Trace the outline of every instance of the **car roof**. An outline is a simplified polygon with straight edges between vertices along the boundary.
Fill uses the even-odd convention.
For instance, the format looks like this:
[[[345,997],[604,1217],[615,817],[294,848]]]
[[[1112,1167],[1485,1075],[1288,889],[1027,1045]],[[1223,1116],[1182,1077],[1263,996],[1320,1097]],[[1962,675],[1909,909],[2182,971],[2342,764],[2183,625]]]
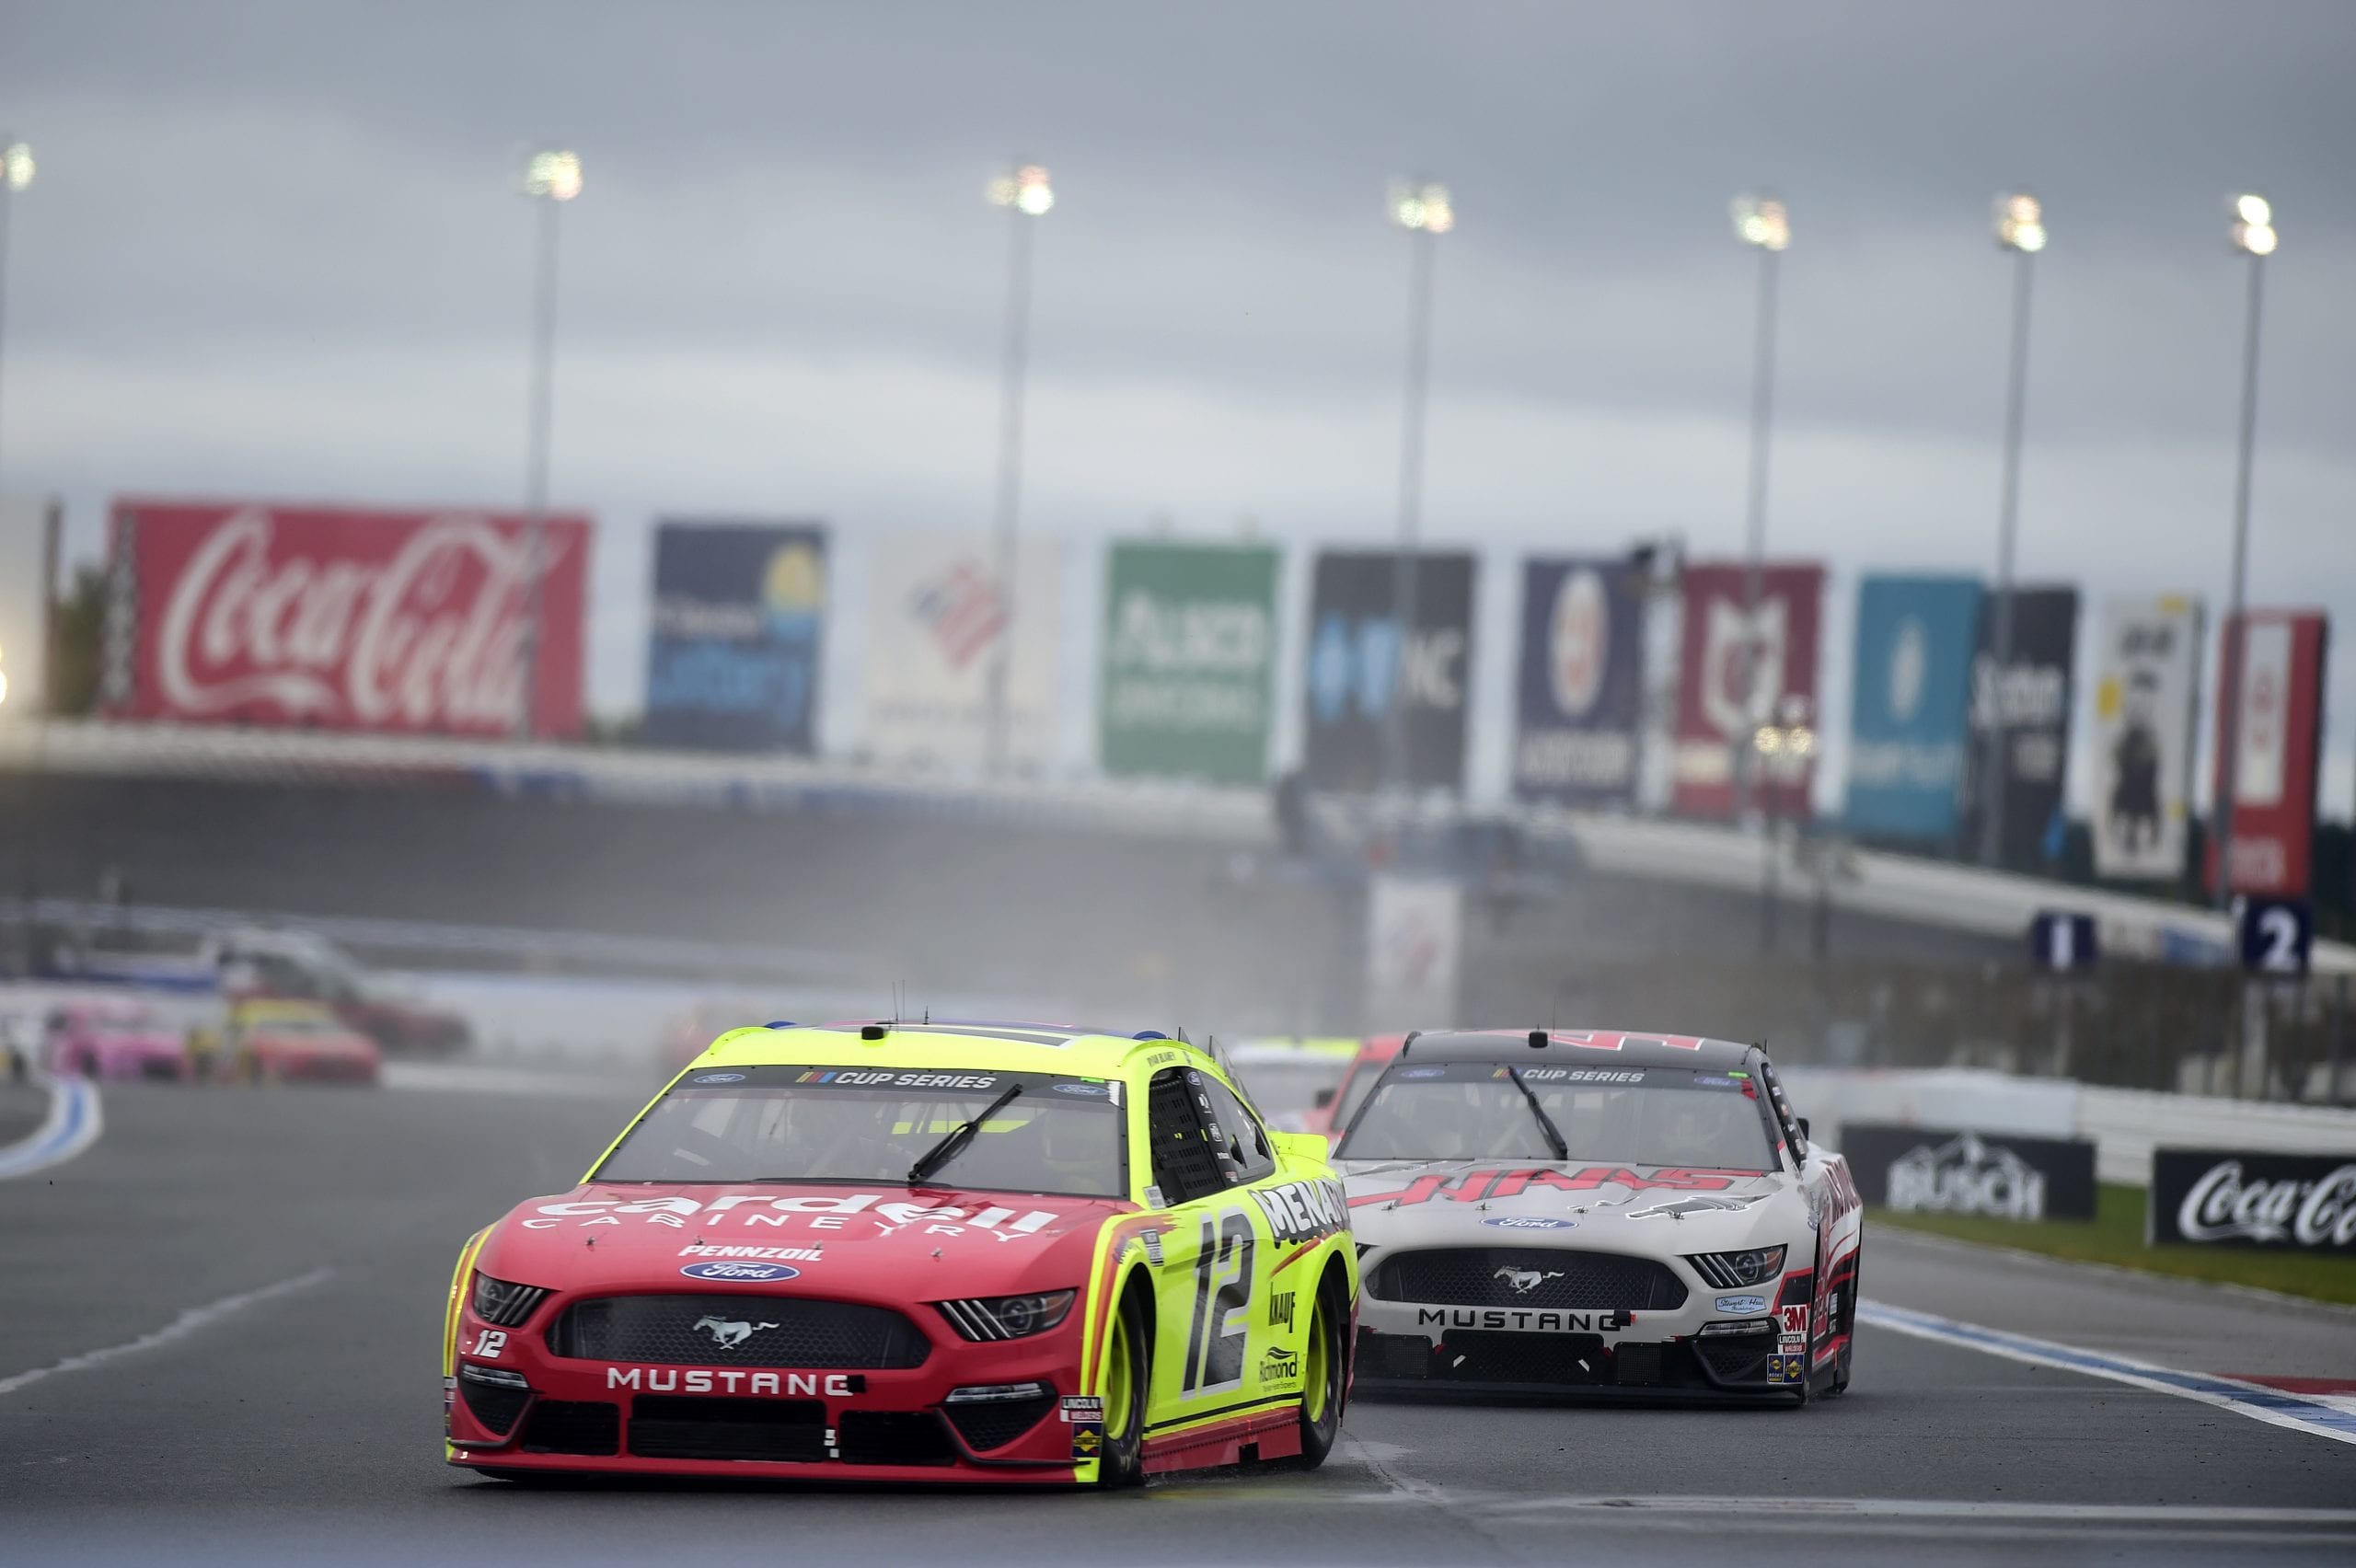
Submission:
[[[1757,1046],[1722,1040],[1611,1030],[1484,1030],[1417,1032],[1393,1061],[1402,1062],[1472,1060],[1553,1060],[1633,1066],[1739,1067]],[[1533,1047],[1533,1036],[1543,1041]]]
[[[1189,1065],[1217,1066],[1210,1054],[1200,1047],[1149,1031],[1141,1037],[1057,1025],[992,1022],[877,1020],[873,1022],[744,1028],[721,1035],[693,1066],[882,1064],[965,1067],[1100,1078],[1123,1077],[1131,1067],[1185,1060]],[[865,1039],[862,1032],[876,1027],[885,1032],[881,1039]]]

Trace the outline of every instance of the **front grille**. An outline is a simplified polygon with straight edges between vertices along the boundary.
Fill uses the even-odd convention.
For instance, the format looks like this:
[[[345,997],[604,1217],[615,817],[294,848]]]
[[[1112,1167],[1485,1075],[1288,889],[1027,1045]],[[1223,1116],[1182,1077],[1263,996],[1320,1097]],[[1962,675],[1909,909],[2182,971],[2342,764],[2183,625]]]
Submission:
[[[1051,1394],[1019,1401],[952,1402],[945,1407],[946,1413],[967,1446],[977,1453],[985,1453],[1010,1444],[1032,1429],[1057,1406],[1057,1397]]]
[[[1376,1269],[1367,1289],[1377,1298],[1435,1305],[1592,1310],[1671,1310],[1685,1304],[1687,1289],[1671,1270],[1656,1261],[1611,1253],[1553,1249],[1438,1249],[1392,1253]]]
[[[742,1294],[614,1297],[580,1301],[564,1312],[549,1332],[549,1349],[558,1356],[625,1362],[768,1367],[907,1368],[923,1364],[930,1344],[910,1320],[888,1309],[849,1303]]]
[[[822,1401],[652,1396],[639,1396],[633,1401],[629,1429],[629,1452],[639,1457],[691,1459],[814,1461],[827,1458],[826,1436],[826,1408]]]
[[[1697,1355],[1713,1378],[1724,1383],[1761,1383],[1765,1379],[1767,1356],[1773,1346],[1773,1336],[1770,1334],[1700,1336],[1691,1343]]]
[[[1612,1364],[1599,1336],[1477,1332],[1450,1332],[1434,1363],[1434,1376],[1458,1380],[1559,1386],[1591,1385],[1613,1380]]]
[[[458,1379],[460,1391],[471,1414],[490,1432],[503,1435],[513,1428],[531,1397],[529,1388],[481,1382],[467,1375],[464,1368]]]
[[[843,1463],[858,1465],[946,1466],[954,1463],[957,1457],[937,1417],[930,1412],[884,1412],[852,1411],[844,1412],[839,1423],[837,1447]]]
[[[619,1406],[609,1402],[542,1401],[534,1406],[519,1444],[525,1452],[578,1455],[612,1456],[619,1451]]]

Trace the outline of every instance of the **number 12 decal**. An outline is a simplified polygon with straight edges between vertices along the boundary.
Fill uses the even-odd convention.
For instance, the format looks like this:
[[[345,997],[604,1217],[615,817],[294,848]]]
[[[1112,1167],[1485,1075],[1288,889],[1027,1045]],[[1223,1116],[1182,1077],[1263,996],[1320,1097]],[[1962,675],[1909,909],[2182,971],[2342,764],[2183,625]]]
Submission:
[[[1202,1219],[1195,1267],[1195,1297],[1181,1395],[1191,1397],[1241,1385],[1243,1370],[1251,1295],[1253,1290],[1254,1234],[1243,1212],[1230,1209],[1217,1216]]]

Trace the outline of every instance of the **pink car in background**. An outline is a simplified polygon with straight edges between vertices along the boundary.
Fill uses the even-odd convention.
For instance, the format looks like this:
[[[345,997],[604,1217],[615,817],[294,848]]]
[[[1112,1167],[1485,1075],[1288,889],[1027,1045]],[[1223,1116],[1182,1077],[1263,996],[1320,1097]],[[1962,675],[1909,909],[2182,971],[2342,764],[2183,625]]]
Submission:
[[[50,1013],[46,1027],[46,1060],[50,1072],[97,1078],[188,1081],[195,1077],[192,1059],[180,1034],[143,1006],[119,1002],[92,1002],[63,1005]]]

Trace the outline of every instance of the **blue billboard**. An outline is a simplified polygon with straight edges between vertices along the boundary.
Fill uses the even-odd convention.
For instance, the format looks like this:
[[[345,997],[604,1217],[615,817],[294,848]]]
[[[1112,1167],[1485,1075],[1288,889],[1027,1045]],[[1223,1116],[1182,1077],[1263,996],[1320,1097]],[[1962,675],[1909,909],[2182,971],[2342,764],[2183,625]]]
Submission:
[[[644,732],[653,744],[698,749],[813,752],[822,629],[826,594],[826,540],[822,527],[805,524],[665,522],[657,529]]]
[[[1591,804],[1631,801],[1636,790],[1646,581],[1643,569],[1625,559],[1532,559],[1526,561],[1512,778],[1518,796]]]
[[[1846,823],[1851,831],[1874,836],[1942,842],[1952,839],[1958,829],[1967,765],[1969,698],[1983,591],[1979,582],[1966,577],[1871,577],[1863,580],[1859,595],[1847,781]]]

